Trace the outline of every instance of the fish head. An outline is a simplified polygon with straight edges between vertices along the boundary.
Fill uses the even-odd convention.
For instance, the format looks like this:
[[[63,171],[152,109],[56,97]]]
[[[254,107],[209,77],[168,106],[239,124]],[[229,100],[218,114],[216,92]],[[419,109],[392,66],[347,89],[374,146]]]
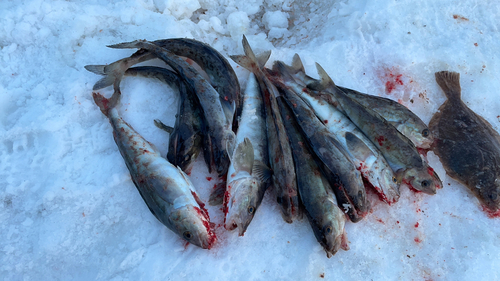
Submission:
[[[385,167],[380,170],[380,177],[378,177],[379,186],[380,186],[384,194],[383,195],[389,204],[395,203],[399,200],[400,194],[400,185],[402,180],[401,176],[396,173],[389,167]]]
[[[188,138],[183,140],[178,140],[178,146],[176,150],[175,163],[178,166],[184,171],[188,170],[196,160],[198,156],[201,152],[203,147],[202,142],[202,135],[198,133],[195,133]]]
[[[418,191],[420,191],[430,195],[436,194],[436,190],[442,188],[442,182],[436,172],[424,162],[423,166],[419,168],[414,167],[406,170],[404,173],[403,181],[411,186],[410,187]]]
[[[403,135],[407,136],[410,141],[417,147],[423,149],[429,149],[433,143],[434,142],[434,138],[429,129],[426,127],[415,128],[414,126],[408,126],[408,123],[403,123],[397,127],[398,130],[403,133]]]
[[[322,218],[321,220],[316,220],[315,225],[311,224],[318,242],[320,243],[327,254],[328,259],[329,258],[334,255],[340,248],[344,248],[343,243],[344,230],[345,222],[345,216],[335,203],[329,198],[323,202],[324,206],[327,211],[321,214]]]
[[[253,177],[244,177],[246,178],[241,178],[231,183],[233,192],[232,193],[228,203],[228,211],[226,215],[226,219],[225,228],[228,230],[233,230],[238,228],[240,236],[243,236],[248,226],[254,217],[256,210],[260,204],[259,188],[262,183],[257,179]]]
[[[215,234],[211,229],[209,219],[208,221],[206,211],[191,205],[187,205],[175,210],[169,217],[173,231],[177,233],[181,237],[188,242],[204,249],[210,249],[217,240]]]
[[[351,177],[347,183],[344,188],[348,190],[348,196],[354,207],[359,216],[363,217],[367,215],[371,208],[371,205],[368,199],[366,194],[366,190],[360,173],[356,170],[357,173],[350,175]],[[360,179],[355,179],[358,178]]]
[[[486,209],[488,213],[496,213],[500,208],[500,178],[492,179],[493,180],[486,183],[479,183],[476,187],[478,188],[479,198],[482,204]]]

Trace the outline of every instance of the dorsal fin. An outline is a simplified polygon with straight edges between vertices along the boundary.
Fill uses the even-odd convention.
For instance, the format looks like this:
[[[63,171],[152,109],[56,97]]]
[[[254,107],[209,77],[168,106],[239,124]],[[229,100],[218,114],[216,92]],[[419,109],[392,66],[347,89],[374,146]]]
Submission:
[[[307,87],[313,90],[322,91],[327,89],[333,86],[335,86],[335,84],[324,69],[321,66],[321,65],[316,62],[315,64],[316,64],[317,71],[320,77],[320,80],[316,80],[307,84]]]
[[[346,142],[348,148],[350,153],[356,158],[359,160],[364,161],[372,155],[373,155],[373,153],[364,142],[357,137],[357,136],[350,132],[346,132],[345,136]]]
[[[305,70],[302,62],[299,55],[296,52],[293,57],[292,62],[291,68],[295,71],[293,74],[300,72],[304,72],[305,74]]]

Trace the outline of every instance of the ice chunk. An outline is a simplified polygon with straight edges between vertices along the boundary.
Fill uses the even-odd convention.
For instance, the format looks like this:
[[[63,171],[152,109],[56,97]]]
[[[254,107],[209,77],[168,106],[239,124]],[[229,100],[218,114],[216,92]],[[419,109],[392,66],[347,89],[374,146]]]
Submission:
[[[240,39],[242,35],[247,33],[249,26],[250,21],[246,12],[238,11],[239,12],[234,12],[229,15],[227,19],[227,24],[231,37],[232,37],[239,40],[242,40]]]

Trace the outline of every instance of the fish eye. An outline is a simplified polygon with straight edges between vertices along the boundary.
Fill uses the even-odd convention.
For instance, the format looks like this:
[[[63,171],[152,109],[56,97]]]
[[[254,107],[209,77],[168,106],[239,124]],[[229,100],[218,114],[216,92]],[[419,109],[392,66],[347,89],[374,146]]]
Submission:
[[[255,211],[255,208],[253,206],[249,206],[247,209],[248,213],[251,214]]]
[[[327,234],[330,234],[332,231],[332,227],[331,226],[327,226],[324,228],[324,232]]]
[[[183,236],[186,240],[190,240],[193,236],[192,235],[189,231],[185,231],[183,234]]]
[[[488,196],[491,200],[496,201],[498,197],[498,193],[496,192],[490,192],[492,193],[488,194]]]
[[[394,183],[397,183],[397,178],[394,176],[393,175],[392,180]]]
[[[422,136],[427,137],[429,136],[429,130],[428,129],[424,129],[422,132]]]
[[[430,186],[430,182],[427,180],[425,180],[421,182],[421,186],[425,188],[426,187]]]

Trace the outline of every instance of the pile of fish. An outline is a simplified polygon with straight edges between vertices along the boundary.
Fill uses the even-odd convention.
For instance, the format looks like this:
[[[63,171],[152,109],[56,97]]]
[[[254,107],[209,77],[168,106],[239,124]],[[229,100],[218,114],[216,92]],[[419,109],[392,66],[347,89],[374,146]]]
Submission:
[[[169,39],[150,42],[142,40],[108,46],[112,48],[133,48],[139,50],[131,56],[108,65],[89,65],[84,68],[104,77],[95,84],[94,91],[109,86],[114,86],[114,94],[108,99],[97,93],[93,93],[95,102],[112,125],[114,138],[130,172],[134,183],[151,211],[159,221],[188,242],[209,250],[217,240],[208,213],[187,175],[198,155],[203,154],[208,170],[218,172],[219,182],[209,199],[211,205],[222,204],[225,216],[224,225],[227,230],[237,229],[242,237],[256,213],[268,188],[272,187],[272,194],[279,205],[284,222],[291,223],[305,214],[318,241],[330,257],[340,249],[348,250],[347,237],[344,228],[347,219],[358,223],[371,209],[366,194],[366,188],[374,188],[381,199],[389,205],[399,201],[401,182],[414,189],[432,195],[442,186],[441,180],[420,154],[419,150],[428,150],[434,142],[431,132],[415,114],[395,101],[337,86],[318,63],[319,81],[306,75],[298,54],[294,56],[292,66],[279,61],[274,62],[272,69],[265,68],[271,52],[255,55],[245,37],[243,41],[244,55],[229,56],[237,63],[250,71],[246,90],[241,94],[238,80],[228,61],[212,47],[192,39]],[[155,119],[156,125],[170,133],[167,159],[162,158],[157,150],[120,117],[117,108],[121,96],[120,85],[123,76],[138,76],[158,79],[179,90],[180,100],[176,122],[173,128]],[[163,60],[172,70],[153,66],[131,67],[136,64],[156,58]],[[498,192],[494,197],[489,193],[495,209],[498,210]],[[202,73],[193,67],[191,61],[199,65]],[[445,134],[434,128],[440,135]]]

